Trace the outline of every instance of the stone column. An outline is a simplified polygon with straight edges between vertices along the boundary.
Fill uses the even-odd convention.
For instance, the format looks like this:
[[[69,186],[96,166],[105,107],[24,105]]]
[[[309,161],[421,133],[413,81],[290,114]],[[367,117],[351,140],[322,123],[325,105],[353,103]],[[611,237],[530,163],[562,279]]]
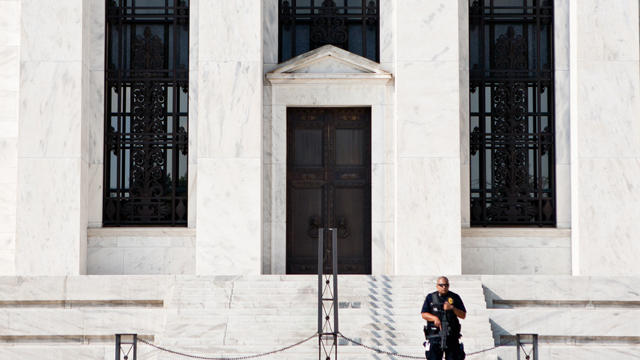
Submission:
[[[0,2],[0,38],[3,39],[0,48],[0,96],[0,146],[0,275],[13,275],[15,271],[16,198],[17,180],[18,106],[20,63],[20,2],[16,0]]]
[[[461,272],[460,147],[460,62],[467,60],[461,58],[459,50],[459,1],[443,0],[419,1],[397,1],[397,64],[396,71],[397,157],[397,227],[395,268],[397,274],[456,274]]]
[[[571,127],[572,159],[571,163],[573,199],[572,203],[573,271],[575,275],[627,275],[640,273],[640,263],[637,259],[640,252],[640,171],[640,80],[638,8],[638,0],[580,0],[571,2],[572,39],[574,43],[570,73],[572,86]]]
[[[263,84],[262,65],[262,3],[254,0],[213,1],[198,2],[198,28],[197,113],[197,155],[196,256],[196,274],[259,274],[261,270],[261,200],[262,88]]]
[[[20,72],[17,211],[16,250],[16,273],[20,275],[77,275],[85,272],[86,246],[86,188],[87,168],[86,153],[83,149],[83,135],[85,131],[82,119],[83,83],[87,82],[86,71],[83,61],[83,0],[58,1],[54,0],[21,0]]]

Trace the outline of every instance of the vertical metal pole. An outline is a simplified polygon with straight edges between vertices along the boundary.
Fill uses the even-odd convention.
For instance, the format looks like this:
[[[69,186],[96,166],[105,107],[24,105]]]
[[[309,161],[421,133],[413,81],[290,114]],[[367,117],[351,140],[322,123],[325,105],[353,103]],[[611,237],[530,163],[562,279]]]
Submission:
[[[323,291],[322,277],[323,273],[323,252],[324,232],[324,228],[318,228],[318,269],[317,267],[318,274],[318,332],[320,340],[321,341],[323,330],[323,315],[322,311]]]
[[[538,334],[533,334],[533,360],[538,360]]]
[[[121,344],[121,336],[120,334],[116,334],[115,337],[115,360],[120,360]]]
[[[334,323],[333,334],[335,349],[335,359],[337,360],[337,354],[338,342],[337,338],[339,329],[338,326],[338,306],[339,308],[338,299],[338,263],[337,228],[331,228],[332,236],[332,259],[333,281],[333,295]]]
[[[318,228],[318,269],[317,267],[318,274],[318,355],[318,359],[322,360],[322,348],[323,326],[323,286],[322,282],[323,266],[323,254],[324,232],[324,228]]]
[[[137,360],[137,334],[133,334],[133,360]]]
[[[133,360],[138,360],[138,334],[133,334]]]

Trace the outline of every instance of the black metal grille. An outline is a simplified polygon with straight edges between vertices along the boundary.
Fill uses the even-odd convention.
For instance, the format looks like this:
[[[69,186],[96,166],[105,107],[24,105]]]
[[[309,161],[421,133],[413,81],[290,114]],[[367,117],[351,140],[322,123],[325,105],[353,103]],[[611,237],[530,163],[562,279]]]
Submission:
[[[375,61],[379,61],[379,0],[279,0],[279,61],[281,62],[327,44],[331,44]]]
[[[549,0],[475,0],[470,2],[470,121],[471,225],[477,226],[500,225],[525,225],[554,226],[556,221],[555,192],[554,96],[553,17],[553,2]]]
[[[187,0],[108,0],[106,4],[105,113],[103,224],[107,226],[134,225],[160,225],[187,226],[188,88],[188,49],[189,9]]]

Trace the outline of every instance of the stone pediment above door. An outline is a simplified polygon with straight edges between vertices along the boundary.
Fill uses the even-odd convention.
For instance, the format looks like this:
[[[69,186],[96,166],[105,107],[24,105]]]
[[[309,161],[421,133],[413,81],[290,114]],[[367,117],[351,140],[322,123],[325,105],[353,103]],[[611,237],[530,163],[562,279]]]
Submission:
[[[382,69],[380,64],[332,45],[326,45],[293,58],[283,63],[276,69],[266,74],[267,79],[272,83],[308,82],[306,83],[353,81],[367,81],[386,82],[392,79],[392,74]]]

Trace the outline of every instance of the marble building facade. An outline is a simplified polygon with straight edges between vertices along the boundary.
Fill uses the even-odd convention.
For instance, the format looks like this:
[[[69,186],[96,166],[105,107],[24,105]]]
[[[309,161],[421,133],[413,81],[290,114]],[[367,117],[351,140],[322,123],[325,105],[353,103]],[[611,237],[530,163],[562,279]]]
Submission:
[[[337,48],[323,47],[281,63],[278,59],[278,0],[189,1],[189,97],[188,218],[186,227],[103,227],[105,67],[105,2],[98,0],[1,0],[0,5],[0,105],[0,275],[161,274],[225,275],[230,274],[286,274],[287,107],[366,107],[371,109],[371,274],[463,274],[632,275],[640,272],[640,212],[636,210],[640,195],[640,54],[639,3],[634,0],[554,0],[555,162],[556,225],[552,227],[471,227],[470,201],[469,106],[469,0],[380,0],[378,63]]]

